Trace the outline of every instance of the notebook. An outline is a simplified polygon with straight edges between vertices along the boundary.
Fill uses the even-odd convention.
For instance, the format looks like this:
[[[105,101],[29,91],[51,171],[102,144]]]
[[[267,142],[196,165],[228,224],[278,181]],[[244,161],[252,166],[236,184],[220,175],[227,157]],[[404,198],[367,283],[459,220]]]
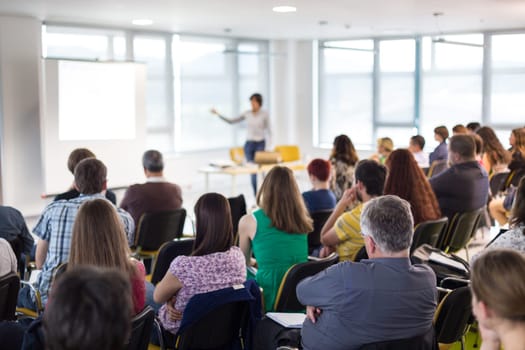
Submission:
[[[432,252],[429,256],[429,261],[450,267],[463,272],[468,272],[464,265],[457,261],[435,252]]]
[[[305,313],[289,313],[271,312],[267,312],[266,316],[284,327],[289,328],[302,328],[303,323],[306,317]]]

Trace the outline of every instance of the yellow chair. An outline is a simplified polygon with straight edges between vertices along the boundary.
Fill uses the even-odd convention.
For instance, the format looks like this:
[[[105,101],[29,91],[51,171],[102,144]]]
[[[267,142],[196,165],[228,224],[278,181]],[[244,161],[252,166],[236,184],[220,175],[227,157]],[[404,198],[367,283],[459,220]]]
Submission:
[[[275,147],[275,151],[280,153],[283,162],[288,162],[297,161],[301,160],[301,156],[299,147],[296,145],[279,145]]]
[[[232,147],[234,148],[230,148],[230,157],[233,162],[238,165],[240,165],[243,163],[245,156],[243,147]]]

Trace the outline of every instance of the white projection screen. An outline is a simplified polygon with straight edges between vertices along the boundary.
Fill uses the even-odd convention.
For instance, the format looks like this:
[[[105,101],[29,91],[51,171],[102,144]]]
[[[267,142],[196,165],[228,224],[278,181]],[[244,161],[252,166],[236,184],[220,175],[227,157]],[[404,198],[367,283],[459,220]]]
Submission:
[[[81,147],[90,149],[108,167],[108,187],[121,187],[144,180],[141,165],[141,156],[145,149],[146,110],[145,103],[146,68],[144,64],[128,62],[97,62],[45,59],[44,63],[43,105],[41,109],[43,164],[45,180],[44,194],[55,194],[67,190],[74,178],[67,168],[67,158],[73,149]]]

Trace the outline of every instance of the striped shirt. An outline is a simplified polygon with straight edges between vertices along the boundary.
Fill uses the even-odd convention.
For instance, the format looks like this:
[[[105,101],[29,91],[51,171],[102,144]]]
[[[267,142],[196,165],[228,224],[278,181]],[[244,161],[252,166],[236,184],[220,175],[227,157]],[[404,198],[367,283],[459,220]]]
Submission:
[[[340,261],[353,261],[357,253],[364,245],[364,240],[361,234],[360,222],[360,218],[363,205],[361,202],[360,204],[350,211],[343,214],[337,219],[335,226],[335,231],[337,236],[340,241],[336,248]]]
[[[40,291],[43,303],[47,303],[47,296],[51,281],[54,269],[63,263],[68,261],[74,221],[79,208],[83,202],[99,198],[104,199],[105,197],[101,194],[93,195],[80,195],[79,197],[69,200],[59,200],[48,205],[41,216],[33,231],[40,239],[47,241],[49,245],[46,258],[41,272],[36,281],[36,287]],[[134,228],[135,224],[131,216],[125,211],[121,209],[117,209],[118,213],[122,220],[129,242],[133,242]]]

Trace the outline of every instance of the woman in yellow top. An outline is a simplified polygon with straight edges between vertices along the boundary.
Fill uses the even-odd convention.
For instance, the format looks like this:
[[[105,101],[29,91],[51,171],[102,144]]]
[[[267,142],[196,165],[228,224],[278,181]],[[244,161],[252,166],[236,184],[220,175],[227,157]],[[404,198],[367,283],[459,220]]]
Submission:
[[[286,272],[292,265],[307,261],[308,253],[307,234],[313,230],[312,220],[309,215],[292,172],[288,167],[275,166],[267,175],[257,196],[257,204],[260,208],[242,217],[239,223],[240,249],[244,252],[247,265],[251,265],[251,256],[253,252],[257,262],[257,272],[255,279],[263,291],[266,312],[273,310],[276,295],[283,277]]]

